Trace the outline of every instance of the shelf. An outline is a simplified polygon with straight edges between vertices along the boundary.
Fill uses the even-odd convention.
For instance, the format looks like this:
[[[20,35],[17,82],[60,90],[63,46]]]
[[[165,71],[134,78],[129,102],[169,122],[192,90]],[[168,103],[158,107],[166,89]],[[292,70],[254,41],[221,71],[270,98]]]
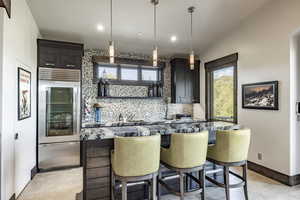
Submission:
[[[73,123],[73,120],[53,120],[51,121],[47,121],[47,123]]]
[[[55,105],[73,105],[73,103],[47,103],[46,105],[50,106]]]
[[[117,96],[119,97],[115,96],[105,96],[101,97],[97,97],[97,99],[161,99],[164,97],[139,97],[123,96]]]

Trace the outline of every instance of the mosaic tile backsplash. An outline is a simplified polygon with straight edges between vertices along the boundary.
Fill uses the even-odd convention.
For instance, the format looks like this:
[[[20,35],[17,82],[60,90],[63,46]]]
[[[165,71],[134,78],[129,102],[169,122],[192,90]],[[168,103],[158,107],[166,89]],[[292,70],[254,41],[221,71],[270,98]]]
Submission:
[[[110,96],[131,97],[147,97],[148,93],[148,87],[144,86],[126,86],[114,85],[110,85],[109,88],[109,92]]]
[[[85,50],[85,54],[83,58],[82,82],[83,106],[83,122],[92,123],[95,121],[94,116],[94,111],[92,106],[96,103],[100,103],[104,107],[102,110],[102,118],[101,122],[105,123],[106,122],[118,121],[120,113],[125,117],[128,116],[133,116],[133,120],[140,120],[155,121],[165,119],[167,107],[164,100],[171,96],[171,71],[168,58],[163,60],[166,61],[166,67],[164,73],[164,98],[154,99],[103,99],[97,98],[97,85],[93,83],[93,69],[92,56],[96,55],[101,56],[107,56],[105,51],[97,49]],[[122,86],[114,85],[110,87],[110,96],[147,96],[147,87],[141,86]],[[149,56],[131,53],[119,53],[118,57],[126,58],[147,59],[151,59]]]

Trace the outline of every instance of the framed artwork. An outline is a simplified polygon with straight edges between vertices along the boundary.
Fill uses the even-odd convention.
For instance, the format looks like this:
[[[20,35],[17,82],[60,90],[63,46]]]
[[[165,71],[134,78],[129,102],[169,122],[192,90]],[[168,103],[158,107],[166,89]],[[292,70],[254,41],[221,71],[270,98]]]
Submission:
[[[5,8],[7,13],[10,19],[11,15],[11,0],[0,0],[0,7],[1,7]]]
[[[265,82],[249,84],[242,85],[242,107],[248,109],[253,109],[274,110],[279,110],[278,99],[278,81],[272,81],[270,82]]]
[[[31,72],[25,70],[21,68],[18,68],[18,120],[22,120],[31,117]]]

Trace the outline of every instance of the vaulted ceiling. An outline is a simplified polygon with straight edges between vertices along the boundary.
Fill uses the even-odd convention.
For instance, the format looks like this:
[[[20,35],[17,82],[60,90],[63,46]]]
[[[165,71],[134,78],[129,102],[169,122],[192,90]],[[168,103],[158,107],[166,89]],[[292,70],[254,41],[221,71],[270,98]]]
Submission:
[[[159,50],[160,54],[167,55],[188,53],[189,49],[189,33],[190,19],[187,10],[188,6],[195,6],[196,8],[194,15],[194,39],[193,41],[195,49],[198,53],[202,51],[219,38],[238,25],[247,17],[263,6],[271,0],[160,0],[157,11],[158,21],[158,36]],[[36,21],[44,38],[81,42],[85,44],[85,48],[107,48],[108,44],[110,27],[110,0],[27,0]],[[153,39],[153,7],[149,0],[113,0],[113,33],[117,51],[130,51],[151,54]],[[98,25],[104,25],[104,32],[96,30]],[[174,34],[177,38],[177,41],[173,43],[169,40]]]

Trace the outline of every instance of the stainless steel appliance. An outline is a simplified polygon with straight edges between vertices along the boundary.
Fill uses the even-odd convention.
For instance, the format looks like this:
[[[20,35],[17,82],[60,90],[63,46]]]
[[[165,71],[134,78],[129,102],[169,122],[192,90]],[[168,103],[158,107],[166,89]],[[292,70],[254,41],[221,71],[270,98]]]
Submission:
[[[50,69],[52,68],[39,68],[39,87],[38,118],[38,166],[40,170],[47,170],[81,165],[80,164],[80,140],[79,142],[80,132],[80,70]]]

